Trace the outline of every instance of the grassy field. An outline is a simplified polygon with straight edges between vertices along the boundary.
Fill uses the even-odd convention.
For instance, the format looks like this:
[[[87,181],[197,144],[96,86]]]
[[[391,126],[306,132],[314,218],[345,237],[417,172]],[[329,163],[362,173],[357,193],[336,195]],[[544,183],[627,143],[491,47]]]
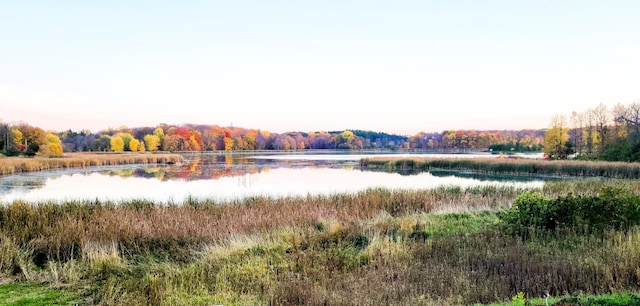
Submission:
[[[154,153],[67,153],[62,157],[54,157],[50,158],[38,157],[4,157],[0,158],[0,175],[5,175],[24,172],[65,168],[129,164],[170,163],[181,162],[183,159],[181,155],[176,154]]]
[[[33,292],[43,291],[36,299],[59,299],[63,305],[68,297],[48,297],[58,291],[81,304],[116,305],[148,304],[155,305],[289,305],[293,304],[368,305],[469,305],[501,302],[519,306],[518,292],[535,305],[544,305],[544,296],[549,293],[552,302],[563,300],[568,302],[594,295],[639,291],[640,284],[640,229],[584,234],[568,229],[546,232],[530,231],[526,237],[508,234],[503,227],[503,213],[526,190],[494,187],[443,187],[435,190],[412,191],[373,189],[354,194],[289,198],[254,197],[241,201],[220,203],[204,200],[164,205],[139,200],[116,204],[95,202],[31,203],[16,202],[0,207],[0,285],[0,297],[6,301],[26,296],[19,288],[34,287]],[[597,195],[605,187],[617,187],[638,195],[640,182],[632,180],[587,180],[576,182],[550,182],[540,192],[546,196]],[[623,300],[626,295],[615,295],[612,300]]]

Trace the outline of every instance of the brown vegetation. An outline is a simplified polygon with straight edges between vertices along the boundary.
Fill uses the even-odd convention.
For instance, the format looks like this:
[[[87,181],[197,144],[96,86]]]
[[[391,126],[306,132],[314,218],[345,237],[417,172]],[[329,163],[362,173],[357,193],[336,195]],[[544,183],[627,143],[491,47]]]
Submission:
[[[361,160],[360,165],[366,169],[390,171],[425,171],[437,169],[460,170],[466,170],[478,173],[489,174],[534,175],[567,176],[600,177],[627,179],[635,179],[640,178],[640,163],[568,160],[560,161],[552,161],[536,159],[514,158],[402,158],[389,157],[391,158],[369,158]]]
[[[163,305],[190,304],[318,304],[455,305],[508,300],[520,291],[534,298],[549,293],[556,296],[579,291],[596,294],[615,291],[638,290],[638,267],[640,263],[640,232],[635,229],[625,232],[607,232],[601,235],[579,236],[574,232],[532,233],[526,238],[507,235],[498,226],[499,208],[508,207],[523,190],[503,187],[480,187],[464,189],[455,186],[421,191],[374,189],[357,193],[277,199],[255,197],[240,201],[219,203],[207,200],[188,199],[183,203],[159,205],[141,199],[118,203],[81,202],[47,203],[26,203],[18,201],[0,207],[0,278],[39,281],[69,288],[94,288],[89,294],[97,304],[140,304]],[[547,183],[541,193],[549,195],[593,193],[605,186],[616,186],[638,192],[640,182],[592,181]],[[434,211],[462,211],[469,213],[432,214]]]
[[[62,157],[49,158],[39,157],[6,157],[0,158],[0,175],[5,175],[23,172],[37,171],[64,168],[112,165],[131,164],[144,164],[173,163],[182,162],[183,158],[177,154],[127,153],[67,153]]]

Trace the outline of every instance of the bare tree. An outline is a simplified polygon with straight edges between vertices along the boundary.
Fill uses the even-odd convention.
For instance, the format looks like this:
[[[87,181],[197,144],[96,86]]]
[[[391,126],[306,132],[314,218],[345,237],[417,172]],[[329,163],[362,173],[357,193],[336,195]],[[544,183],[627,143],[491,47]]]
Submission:
[[[570,136],[574,143],[574,146],[578,154],[581,154],[584,145],[582,136],[584,127],[584,114],[573,111],[570,118],[571,124]]]
[[[614,109],[614,117],[616,121],[622,123],[626,124],[633,140],[634,140],[634,143],[640,143],[640,102],[635,102],[626,107],[622,105],[617,105]]]
[[[608,129],[610,114],[607,108],[607,106],[601,103],[600,105],[593,110],[594,121],[596,128],[598,134],[600,139],[600,151],[609,142],[608,135]]]

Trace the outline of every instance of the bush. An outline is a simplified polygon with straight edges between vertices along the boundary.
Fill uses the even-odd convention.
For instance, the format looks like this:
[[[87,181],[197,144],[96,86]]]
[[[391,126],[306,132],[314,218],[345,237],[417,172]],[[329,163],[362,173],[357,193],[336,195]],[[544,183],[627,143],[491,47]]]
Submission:
[[[640,225],[640,197],[620,188],[610,187],[605,187],[596,196],[576,196],[571,194],[553,199],[545,197],[539,192],[526,192],[516,199],[512,207],[501,214],[501,220],[513,234],[523,234],[530,229],[549,231],[560,229],[570,229],[582,232],[600,232],[607,229],[622,230],[628,230],[633,226]]]

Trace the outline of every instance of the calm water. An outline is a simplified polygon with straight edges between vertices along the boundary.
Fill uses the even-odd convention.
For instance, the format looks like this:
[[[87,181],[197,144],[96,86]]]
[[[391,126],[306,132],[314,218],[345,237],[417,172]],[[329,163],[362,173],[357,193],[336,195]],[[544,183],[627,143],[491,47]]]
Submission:
[[[82,199],[96,199],[117,201],[135,198],[149,199],[158,202],[180,202],[188,197],[207,198],[226,200],[261,195],[276,197],[283,196],[304,196],[308,194],[325,194],[360,191],[368,188],[383,187],[393,189],[417,189],[432,188],[445,185],[472,186],[494,185],[541,188],[544,180],[537,178],[518,178],[490,177],[473,174],[444,171],[430,172],[408,175],[360,170],[358,164],[360,159],[369,155],[331,154],[245,155],[195,155],[185,155],[186,162],[180,165],[136,165],[101,167],[35,172],[17,175],[0,176],[0,202],[5,203],[20,199],[31,201]],[[458,156],[462,158],[475,157],[471,155]]]

